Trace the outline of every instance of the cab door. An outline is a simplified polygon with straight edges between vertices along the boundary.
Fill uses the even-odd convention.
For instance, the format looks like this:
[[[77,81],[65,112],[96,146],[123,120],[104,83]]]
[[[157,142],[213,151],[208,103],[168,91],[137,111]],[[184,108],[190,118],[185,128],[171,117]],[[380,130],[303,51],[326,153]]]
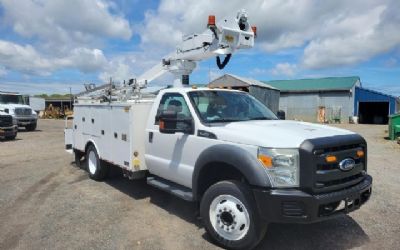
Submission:
[[[161,98],[160,103],[157,110],[157,114],[152,125],[147,127],[146,131],[148,138],[146,141],[146,153],[145,157],[147,166],[151,173],[185,186],[190,187],[193,168],[192,163],[187,159],[191,157],[183,157],[190,152],[187,146],[192,138],[193,140],[193,134],[189,134],[180,132],[172,134],[159,133],[159,122],[158,117],[161,113],[163,111],[173,108],[178,111],[178,117],[187,118],[193,118],[185,98],[181,93],[165,93]]]

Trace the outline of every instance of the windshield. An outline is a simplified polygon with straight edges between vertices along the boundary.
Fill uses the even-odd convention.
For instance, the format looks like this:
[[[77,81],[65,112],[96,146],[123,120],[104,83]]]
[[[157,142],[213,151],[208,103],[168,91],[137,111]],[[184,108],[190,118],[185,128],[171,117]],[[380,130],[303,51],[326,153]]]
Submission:
[[[209,90],[204,91],[197,91],[189,92],[189,96],[194,106],[202,121],[207,123],[241,121],[256,120],[273,120],[277,119],[274,113],[252,96],[244,92]]]
[[[24,101],[22,96],[20,95],[12,95],[0,94],[0,103],[5,104],[24,104]]]

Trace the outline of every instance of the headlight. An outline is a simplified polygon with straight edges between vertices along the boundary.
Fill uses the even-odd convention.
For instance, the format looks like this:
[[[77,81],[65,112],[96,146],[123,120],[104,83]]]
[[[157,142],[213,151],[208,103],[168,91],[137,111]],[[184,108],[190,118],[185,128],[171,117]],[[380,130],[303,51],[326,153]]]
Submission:
[[[13,123],[13,125],[17,125],[17,120],[14,116],[12,119]]]
[[[267,172],[273,187],[299,187],[299,153],[297,149],[284,149],[262,148],[260,147],[258,151],[258,158],[264,167]]]

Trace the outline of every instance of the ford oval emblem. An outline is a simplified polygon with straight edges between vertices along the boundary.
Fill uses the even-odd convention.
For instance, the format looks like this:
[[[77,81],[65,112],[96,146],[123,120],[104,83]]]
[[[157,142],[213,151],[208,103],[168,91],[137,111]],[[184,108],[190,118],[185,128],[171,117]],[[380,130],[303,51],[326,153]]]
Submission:
[[[348,158],[347,158],[343,160],[339,163],[339,168],[343,171],[348,171],[352,170],[355,166],[355,162],[354,159]]]

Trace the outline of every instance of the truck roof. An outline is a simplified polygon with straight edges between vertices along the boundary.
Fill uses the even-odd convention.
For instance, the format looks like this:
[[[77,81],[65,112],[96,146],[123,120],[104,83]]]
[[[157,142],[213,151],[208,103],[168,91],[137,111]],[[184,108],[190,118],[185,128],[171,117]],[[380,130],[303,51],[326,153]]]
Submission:
[[[21,95],[21,94],[16,92],[12,92],[0,91],[0,94],[15,95]]]
[[[240,92],[242,91],[230,89],[213,88],[205,87],[200,87],[198,88],[194,86],[191,87],[178,87],[168,88],[160,90],[160,93],[164,93],[175,92],[184,93],[196,91],[227,91]]]

